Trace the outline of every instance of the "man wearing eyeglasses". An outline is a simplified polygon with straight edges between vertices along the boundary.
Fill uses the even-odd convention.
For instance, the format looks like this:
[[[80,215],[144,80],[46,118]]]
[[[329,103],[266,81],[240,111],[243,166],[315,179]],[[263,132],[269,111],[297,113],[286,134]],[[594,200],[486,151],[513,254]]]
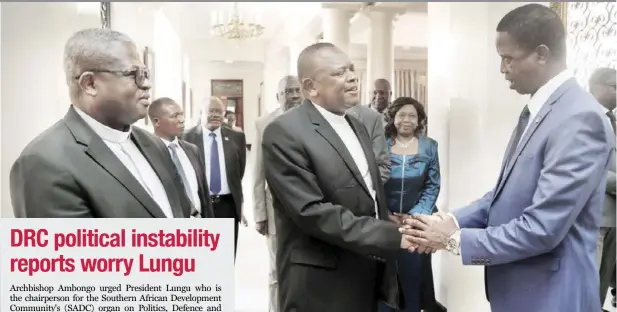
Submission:
[[[10,177],[11,200],[16,217],[43,218],[67,217],[82,218],[176,218],[189,217],[192,207],[170,158],[157,147],[157,138],[145,131],[131,125],[145,117],[150,104],[149,95],[150,84],[149,75],[132,40],[124,34],[107,29],[87,29],[75,33],[66,43],[64,55],[64,67],[72,104],[64,117],[28,144],[11,168]]]

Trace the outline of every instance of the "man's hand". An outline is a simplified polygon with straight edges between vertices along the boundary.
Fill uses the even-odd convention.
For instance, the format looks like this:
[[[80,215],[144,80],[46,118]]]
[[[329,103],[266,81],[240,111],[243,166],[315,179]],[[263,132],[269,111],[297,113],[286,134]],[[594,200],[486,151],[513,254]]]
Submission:
[[[256,223],[256,229],[258,233],[265,236],[268,232],[268,224],[267,220],[265,220]]]
[[[408,239],[410,243],[417,246],[419,252],[425,252],[431,250],[436,250],[443,249],[447,246],[447,241],[452,234],[458,230],[458,228],[455,222],[451,217],[447,216],[441,219],[441,216],[435,215],[436,216],[420,215],[417,214],[404,221],[406,226],[400,228],[401,233],[409,236]]]

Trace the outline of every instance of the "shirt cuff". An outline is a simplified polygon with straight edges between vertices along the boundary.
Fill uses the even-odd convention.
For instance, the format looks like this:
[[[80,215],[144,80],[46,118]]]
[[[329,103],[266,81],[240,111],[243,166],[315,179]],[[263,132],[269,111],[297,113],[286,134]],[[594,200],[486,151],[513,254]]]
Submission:
[[[460,230],[460,226],[455,216],[451,213],[447,213],[447,215],[453,219],[458,229]]]

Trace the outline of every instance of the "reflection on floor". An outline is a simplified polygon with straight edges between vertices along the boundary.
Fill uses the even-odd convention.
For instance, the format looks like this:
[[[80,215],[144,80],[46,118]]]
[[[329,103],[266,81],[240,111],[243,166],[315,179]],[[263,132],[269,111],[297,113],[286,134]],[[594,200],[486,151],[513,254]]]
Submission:
[[[268,312],[268,282],[267,275],[269,263],[267,247],[265,238],[257,233],[254,227],[253,216],[251,176],[253,167],[251,153],[247,154],[248,159],[246,168],[246,172],[243,183],[245,214],[249,222],[249,227],[241,227],[239,233],[238,252],[236,261],[235,276],[235,311],[242,312]]]

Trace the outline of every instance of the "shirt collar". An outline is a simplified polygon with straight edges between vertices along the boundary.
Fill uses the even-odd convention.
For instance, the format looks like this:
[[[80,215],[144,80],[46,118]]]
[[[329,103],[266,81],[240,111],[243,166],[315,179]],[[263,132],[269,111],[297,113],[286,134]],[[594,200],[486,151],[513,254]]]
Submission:
[[[132,127],[133,126],[129,126],[129,130],[125,132],[114,129],[102,124],[78,108],[73,106],[78,115],[85,121],[87,125],[91,127],[94,132],[98,135],[104,140],[116,143],[123,143],[127,142],[130,138]]]
[[[331,124],[340,124],[347,123],[347,120],[345,119],[345,115],[337,115],[333,113],[330,112],[319,105],[313,103],[316,108],[326,120],[327,121]]]
[[[163,138],[160,138],[164,143],[168,148],[171,144],[176,144],[174,145],[179,146],[178,138],[176,136],[173,141],[169,141]]]
[[[531,97],[528,104],[528,108],[532,116],[536,116],[542,107],[549,99],[556,90],[564,83],[568,80],[573,77],[572,73],[566,69],[551,79],[544,85],[538,89],[536,93]]]
[[[211,133],[214,133],[218,139],[219,138],[221,137],[221,130],[222,126],[221,126],[216,129],[212,131],[210,130],[205,126],[203,128],[204,135],[209,137]]]

